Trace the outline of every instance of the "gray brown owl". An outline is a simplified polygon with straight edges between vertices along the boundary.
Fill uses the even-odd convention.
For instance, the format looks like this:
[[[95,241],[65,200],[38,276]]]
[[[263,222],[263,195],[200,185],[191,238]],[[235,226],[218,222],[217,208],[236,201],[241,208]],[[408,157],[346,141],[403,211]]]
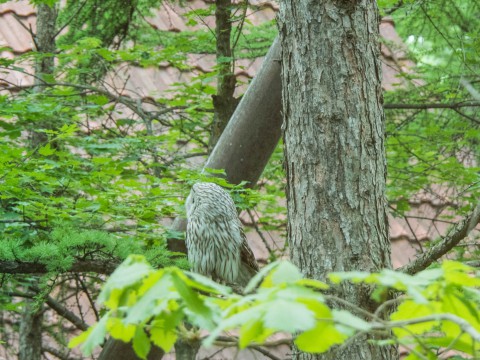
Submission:
[[[202,182],[194,184],[186,201],[187,223],[186,241],[188,257],[193,271],[212,278],[217,281],[223,281],[229,284],[237,284],[244,287],[258,270],[258,266],[251,250],[248,245],[235,205],[229,193],[219,186],[213,183]]]

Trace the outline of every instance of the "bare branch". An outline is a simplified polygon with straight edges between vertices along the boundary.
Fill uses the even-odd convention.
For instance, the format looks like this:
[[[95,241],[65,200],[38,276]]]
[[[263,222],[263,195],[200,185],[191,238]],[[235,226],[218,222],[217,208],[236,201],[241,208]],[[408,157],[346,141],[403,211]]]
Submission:
[[[71,358],[71,354],[65,353],[60,350],[53,348],[55,347],[49,346],[44,344],[43,346],[42,344],[42,350],[54,356],[59,359],[64,360],[81,360],[80,358],[72,357]]]
[[[110,260],[80,260],[73,263],[71,267],[67,272],[90,272],[108,275],[112,273],[119,264],[121,262],[117,262]],[[46,265],[36,262],[8,261],[0,261],[0,273],[11,274],[44,274],[49,272]]]
[[[434,245],[427,251],[421,254],[418,258],[406,265],[400,268],[399,271],[412,275],[417,273],[422,270],[426,269],[430,265],[448,252],[470,233],[480,221],[480,203],[478,203],[470,214],[461,221],[457,223],[443,239]]]
[[[422,317],[414,318],[412,319],[395,321],[383,323],[373,324],[373,330],[391,328],[403,327],[405,326],[428,322],[437,321],[450,321],[458,325],[462,331],[466,333],[472,337],[476,342],[480,341],[480,334],[469,322],[462,318],[450,313],[446,313],[444,314],[434,314]]]
[[[50,296],[45,299],[47,305],[59,315],[66,319],[70,322],[77,328],[85,332],[88,328],[90,326],[84,322],[76,315]]]
[[[410,104],[384,104],[383,107],[385,109],[426,109],[424,110],[431,109],[456,109],[466,107],[480,107],[480,101],[470,101],[468,102],[452,103],[446,104],[442,103]]]

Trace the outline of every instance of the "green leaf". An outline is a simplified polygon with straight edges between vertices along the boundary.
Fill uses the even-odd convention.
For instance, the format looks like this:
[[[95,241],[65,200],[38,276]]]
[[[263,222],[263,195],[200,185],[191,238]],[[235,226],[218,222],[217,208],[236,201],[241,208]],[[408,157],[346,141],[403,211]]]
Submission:
[[[77,337],[73,338],[69,343],[69,348],[72,348],[82,344],[81,347],[82,351],[86,356],[90,356],[95,348],[103,343],[107,332],[107,323],[109,319],[110,313],[105,314],[99,322]]]
[[[286,283],[290,283],[298,281],[302,279],[303,277],[297,267],[290,262],[286,261],[283,261],[278,263],[264,279],[261,285],[262,288],[267,288],[275,286],[281,284]]]
[[[315,320],[313,312],[308,309],[304,304],[298,303],[291,301],[277,300],[268,304],[264,317],[264,323],[267,328],[273,329],[276,331],[285,331],[291,333],[308,330],[315,325]]]
[[[261,343],[265,341],[268,337],[275,332],[271,329],[265,328],[263,322],[260,320],[249,321],[242,325],[240,329],[239,344],[240,349],[243,349],[253,343]]]
[[[334,345],[343,343],[348,337],[337,330],[332,324],[325,322],[318,322],[314,329],[305,332],[299,335],[294,341],[300,350],[307,352],[314,353],[322,353],[326,351]]]
[[[143,278],[145,277],[153,271],[152,267],[148,263],[143,256],[135,255],[131,255],[115,270],[104,285],[102,291],[99,295],[98,300],[99,303],[104,303],[113,310],[119,305],[119,300],[124,288],[139,282]],[[111,297],[114,293],[117,294],[115,298]],[[122,289],[119,292],[118,289]]]
[[[142,285],[137,291],[138,300],[128,308],[125,320],[126,323],[138,323],[145,322],[153,316],[160,310],[157,305],[161,300],[164,304],[168,299],[173,297],[178,294],[172,291],[173,284],[169,275],[164,276],[166,272],[162,269],[161,269],[144,279]]]
[[[128,342],[132,339],[134,335],[136,330],[136,326],[132,324],[124,324],[121,319],[112,317],[108,320],[107,325],[107,329],[112,337],[116,339],[120,340],[124,342]]]
[[[398,320],[399,321],[418,318],[441,312],[441,303],[432,301],[426,304],[418,304],[411,300],[407,300],[398,306],[397,311],[391,314],[390,318],[394,321]],[[431,321],[394,328],[393,331],[397,337],[409,337],[412,333],[420,335],[432,329],[436,325],[438,324],[438,321]]]
[[[223,331],[239,327],[241,327],[245,324],[253,323],[262,319],[265,312],[269,304],[262,303],[258,303],[254,306],[250,307],[246,307],[240,310],[233,315],[225,318],[218,324],[216,328],[212,330],[207,338],[203,342],[204,346],[208,347],[212,345],[216,338]]]
[[[316,324],[314,328],[304,332],[295,339],[295,343],[299,348],[301,350],[314,353],[321,353],[326,351],[333,345],[342,343],[349,337],[341,332],[334,326],[334,320],[331,311],[326,305],[312,300],[304,301],[307,306],[315,315]]]
[[[176,289],[182,298],[185,303],[189,312],[189,316],[193,322],[203,329],[210,330],[214,328],[214,324],[212,320],[212,310],[208,307],[205,304],[198,294],[191,289],[177,272],[172,274],[172,279]]]
[[[135,334],[133,338],[133,348],[137,356],[142,359],[146,359],[148,354],[149,353],[151,348],[151,344],[147,335],[144,330],[139,327],[137,327]]]
[[[152,322],[150,329],[150,337],[152,342],[159,347],[163,349],[166,353],[170,351],[175,343],[177,339],[177,335],[176,328],[181,319],[181,312],[178,312],[172,316],[161,319],[158,319]]]
[[[208,293],[220,295],[227,295],[231,293],[232,289],[226,286],[219,284],[208,278],[197,273],[191,272],[184,272],[189,276],[184,279],[187,285],[198,290]]]
[[[354,315],[347,311],[343,310],[332,310],[333,320],[334,318],[335,322],[347,327],[349,327],[358,331],[363,331],[367,332],[372,329],[372,325],[364,320]]]
[[[45,146],[41,147],[38,151],[41,155],[46,156],[48,156],[54,154],[56,151],[56,149],[52,149],[50,143],[47,143]]]

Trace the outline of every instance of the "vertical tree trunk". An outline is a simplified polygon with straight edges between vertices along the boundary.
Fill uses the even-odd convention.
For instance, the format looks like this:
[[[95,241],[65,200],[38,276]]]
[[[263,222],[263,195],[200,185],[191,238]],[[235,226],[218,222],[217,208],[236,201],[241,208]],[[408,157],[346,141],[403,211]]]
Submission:
[[[43,311],[41,307],[37,307],[31,299],[25,299],[25,304],[21,318],[19,346],[19,360],[40,360],[42,353],[42,337]],[[45,4],[39,4],[37,10],[37,30],[35,38],[35,45],[39,53],[53,54],[56,50],[55,41],[55,29],[57,15],[57,11],[55,7],[50,7]],[[45,75],[52,75],[54,68],[54,56],[47,56],[37,60],[35,66],[35,91],[39,92],[43,91],[43,86]],[[31,137],[31,146],[34,148],[41,145],[47,141],[46,133],[33,131]],[[41,127],[46,127],[51,128],[52,124],[42,124]]]
[[[234,72],[234,64],[233,53],[231,43],[232,19],[232,0],[216,0],[215,20],[216,22],[216,55],[218,72],[217,89],[217,94],[213,96],[214,114],[212,128],[209,141],[209,151],[213,149],[226,126],[238,103],[238,100],[234,98],[234,94],[236,83],[236,78]]]
[[[19,338],[19,360],[40,360],[42,353],[42,335],[43,313],[41,308],[37,309],[35,305],[30,299],[26,299],[21,318]]]
[[[51,7],[45,4],[40,4],[37,8],[37,18],[35,42],[36,51],[41,54],[54,54],[56,50],[55,36],[56,34],[56,21],[58,13],[56,8],[53,6]],[[34,91],[41,92],[45,89],[41,86],[45,83],[45,77],[52,74],[54,70],[54,55],[50,56],[43,56],[36,61],[35,68]],[[43,144],[47,141],[47,135],[42,132],[33,131],[31,136],[32,147],[34,148]],[[40,127],[44,128],[53,129],[55,125],[51,124],[40,124]]]
[[[355,270],[375,271],[387,267],[391,268],[385,193],[386,163],[384,145],[384,118],[382,106],[381,71],[379,60],[378,26],[379,19],[375,2],[370,0],[327,0],[323,1],[301,0],[283,0],[281,4],[279,23],[282,46],[282,71],[285,153],[285,165],[287,173],[288,231],[291,258],[307,277],[324,280],[328,272]],[[396,355],[395,349],[374,347],[361,336],[346,347],[321,355],[297,353],[295,359],[393,359]],[[357,305],[372,310],[368,289],[346,284],[338,290],[337,295]]]

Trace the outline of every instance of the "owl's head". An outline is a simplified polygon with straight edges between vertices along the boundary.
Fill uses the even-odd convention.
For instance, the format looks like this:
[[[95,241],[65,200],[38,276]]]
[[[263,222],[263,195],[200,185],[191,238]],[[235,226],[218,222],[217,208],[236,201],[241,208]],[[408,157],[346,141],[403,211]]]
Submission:
[[[229,193],[217,184],[204,182],[194,184],[189,195],[186,200],[185,207],[186,205],[187,218],[191,218],[193,216],[200,217],[237,216],[235,205]]]

